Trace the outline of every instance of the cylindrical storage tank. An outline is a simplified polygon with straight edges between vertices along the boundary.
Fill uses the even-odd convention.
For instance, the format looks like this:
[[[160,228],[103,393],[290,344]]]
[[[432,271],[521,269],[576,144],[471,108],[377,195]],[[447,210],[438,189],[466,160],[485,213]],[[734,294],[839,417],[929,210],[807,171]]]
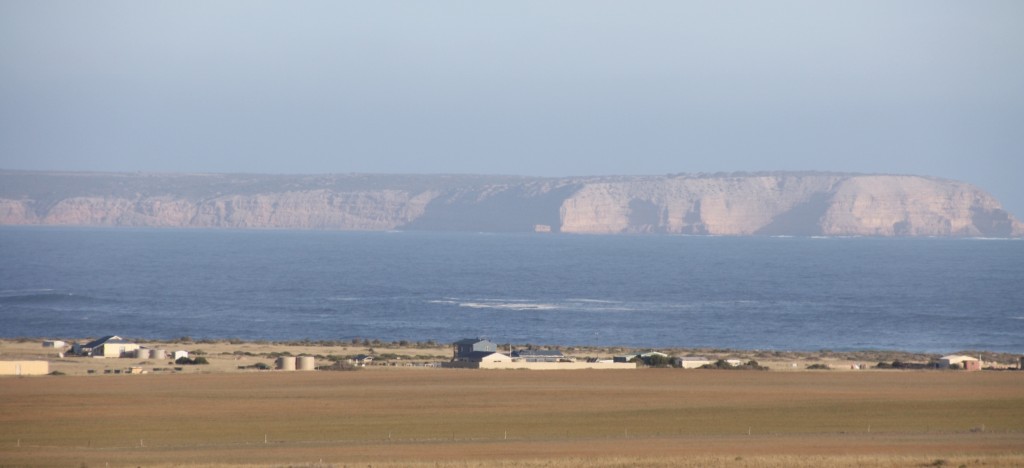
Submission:
[[[276,361],[277,365],[277,369],[282,370],[288,371],[292,371],[296,370],[296,358],[292,356],[281,356]]]
[[[149,358],[150,354],[149,353],[149,349],[140,348],[135,351],[135,354],[136,358],[141,359],[145,359]]]
[[[157,359],[159,360],[166,359],[166,351],[162,349],[153,349],[151,350],[150,351],[150,358],[153,359]]]
[[[312,356],[299,356],[297,366],[298,370],[305,371],[310,371],[315,370],[315,358]]]

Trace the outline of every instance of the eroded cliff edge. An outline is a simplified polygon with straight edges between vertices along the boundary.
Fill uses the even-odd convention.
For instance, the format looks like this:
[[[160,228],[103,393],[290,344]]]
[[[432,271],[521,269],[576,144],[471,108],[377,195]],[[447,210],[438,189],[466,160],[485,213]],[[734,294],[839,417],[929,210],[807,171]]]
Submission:
[[[121,174],[0,171],[0,225],[45,225],[368,230],[446,230],[500,232],[525,232],[539,230],[573,233],[647,233],[725,235],[922,236],[965,237],[1024,237],[1024,225],[1007,213],[993,197],[978,188],[962,182],[917,176],[787,172],[783,173],[556,178],[450,175],[340,175],[294,176],[203,174]]]

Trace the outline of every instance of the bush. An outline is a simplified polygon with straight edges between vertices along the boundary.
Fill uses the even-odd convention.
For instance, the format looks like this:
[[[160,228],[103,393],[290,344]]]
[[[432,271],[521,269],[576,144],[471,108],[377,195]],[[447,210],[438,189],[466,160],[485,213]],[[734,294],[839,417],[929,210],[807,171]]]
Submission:
[[[669,357],[660,355],[650,355],[644,359],[644,364],[651,367],[669,367],[671,364],[671,360]]]
[[[807,367],[808,370],[830,370],[831,368],[826,364],[819,363],[815,363],[808,366]]]
[[[744,364],[736,366],[731,365],[725,359],[720,359],[712,364],[701,366],[702,369],[738,370],[768,370],[768,367],[762,366],[755,360],[751,360]]]
[[[205,357],[199,356],[197,358],[191,359],[187,357],[181,357],[174,361],[177,365],[208,365],[209,363]]]

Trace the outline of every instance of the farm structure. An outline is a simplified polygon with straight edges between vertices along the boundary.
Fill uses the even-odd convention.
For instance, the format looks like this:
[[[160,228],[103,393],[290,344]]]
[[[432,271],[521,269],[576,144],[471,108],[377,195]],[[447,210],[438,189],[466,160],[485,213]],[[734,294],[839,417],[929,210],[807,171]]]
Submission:
[[[135,356],[141,345],[125,340],[117,335],[110,335],[90,342],[83,345],[75,344],[72,345],[72,350],[74,354],[91,356],[96,357],[120,357]]]
[[[554,362],[569,361],[560,350],[549,350],[527,349],[525,350],[516,350],[511,353],[511,358],[516,358],[522,361],[531,362]]]
[[[49,373],[49,361],[0,361],[0,375],[12,375],[16,376],[39,375],[45,375]]]
[[[949,368],[955,365],[964,370],[971,371],[976,371],[981,370],[982,365],[982,361],[974,357],[962,355],[950,355],[944,356],[939,360],[939,368]]]
[[[498,353],[496,344],[484,339],[465,339],[454,343],[455,350],[453,359],[449,363],[444,363],[442,367],[457,368],[494,369],[522,369],[545,370],[590,369],[636,369],[635,363],[596,362],[570,362],[566,359],[549,361],[549,360],[532,360],[529,353],[526,358],[521,355],[516,357]],[[545,359],[549,358],[549,353],[542,353]],[[561,356],[561,352],[556,352]]]
[[[705,357],[693,356],[687,356],[685,357],[677,357],[672,359],[673,368],[674,367],[685,369],[692,369],[701,368],[702,366],[712,364],[712,361]]]
[[[311,371],[316,370],[314,356],[284,356],[278,357],[275,364],[277,370],[290,371]]]

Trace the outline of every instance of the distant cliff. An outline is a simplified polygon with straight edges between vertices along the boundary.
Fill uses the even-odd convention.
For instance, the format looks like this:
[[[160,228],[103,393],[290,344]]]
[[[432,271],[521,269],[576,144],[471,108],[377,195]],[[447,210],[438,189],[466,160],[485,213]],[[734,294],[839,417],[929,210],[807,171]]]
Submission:
[[[649,233],[719,235],[927,236],[972,237],[1024,237],[1024,225],[1008,214],[992,196],[971,185],[955,181],[914,176],[792,172],[620,177],[545,178],[455,175],[330,175],[304,176],[276,175],[73,173],[0,171],[0,225],[45,225],[368,230],[442,230],[508,232],[547,231],[573,233]]]

